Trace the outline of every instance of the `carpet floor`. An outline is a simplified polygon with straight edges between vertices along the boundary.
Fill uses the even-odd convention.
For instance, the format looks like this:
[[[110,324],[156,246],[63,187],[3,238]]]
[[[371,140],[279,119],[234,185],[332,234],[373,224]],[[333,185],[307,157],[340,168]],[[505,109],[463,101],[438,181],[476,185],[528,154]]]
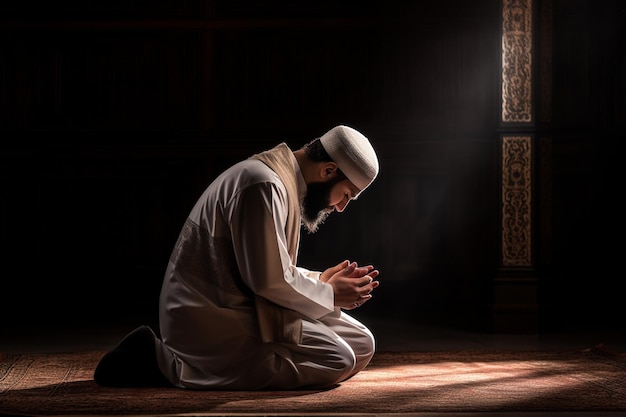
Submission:
[[[174,388],[102,388],[93,382],[93,370],[105,351],[91,351],[68,353],[5,354],[0,363],[0,412],[4,415],[53,416],[140,416],[289,415],[377,415],[433,413],[483,413],[560,412],[626,413],[626,361],[624,356],[593,348],[580,351],[456,351],[434,352],[378,352],[368,367],[353,378],[332,389],[321,391],[191,391]]]

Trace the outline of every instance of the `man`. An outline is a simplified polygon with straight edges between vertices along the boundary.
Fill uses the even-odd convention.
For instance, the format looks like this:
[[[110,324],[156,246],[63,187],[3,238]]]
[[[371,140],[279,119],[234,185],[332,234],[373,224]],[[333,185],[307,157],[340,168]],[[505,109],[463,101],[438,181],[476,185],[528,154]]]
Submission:
[[[375,351],[374,336],[365,326],[343,311],[357,308],[372,298],[371,292],[378,286],[378,270],[346,260],[319,273],[296,265],[301,225],[312,234],[332,211],[342,212],[378,176],[379,166],[377,156],[368,139],[355,129],[340,124],[295,152],[284,143],[236,164],[225,171],[210,184],[190,212],[170,257],[161,290],[159,313],[160,340],[147,325],[134,330],[101,359],[93,378],[102,386],[169,385],[189,389],[257,390],[264,389],[321,389],[331,387],[353,376],[369,363]]]

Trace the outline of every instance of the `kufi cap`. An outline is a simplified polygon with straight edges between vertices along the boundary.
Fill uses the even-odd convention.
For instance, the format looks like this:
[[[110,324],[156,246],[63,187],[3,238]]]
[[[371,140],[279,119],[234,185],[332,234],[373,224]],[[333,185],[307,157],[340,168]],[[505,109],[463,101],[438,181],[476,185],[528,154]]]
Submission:
[[[367,138],[355,129],[342,125],[333,128],[323,135],[320,139],[322,145],[328,154],[351,182],[362,191],[370,185],[379,173],[379,165],[377,156],[372,146]]]

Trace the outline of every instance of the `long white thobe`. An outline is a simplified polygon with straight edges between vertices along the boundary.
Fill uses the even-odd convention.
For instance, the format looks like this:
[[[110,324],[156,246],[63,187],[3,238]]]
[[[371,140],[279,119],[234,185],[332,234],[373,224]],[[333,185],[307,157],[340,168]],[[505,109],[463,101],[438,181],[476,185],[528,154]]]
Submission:
[[[288,253],[285,232],[288,209],[287,191],[276,173],[261,161],[250,159],[235,164],[213,181],[198,200],[189,215],[170,258],[162,286],[159,311],[161,341],[157,341],[157,356],[162,373],[177,387],[194,389],[289,389],[327,387],[349,378],[368,364],[374,352],[374,337],[364,325],[335,307],[332,286],[319,280],[319,273],[294,265]],[[299,343],[262,343],[254,302],[255,294],[283,307],[293,310],[302,317],[302,337]],[[298,193],[301,199],[306,194],[306,185],[294,157],[298,180]]]

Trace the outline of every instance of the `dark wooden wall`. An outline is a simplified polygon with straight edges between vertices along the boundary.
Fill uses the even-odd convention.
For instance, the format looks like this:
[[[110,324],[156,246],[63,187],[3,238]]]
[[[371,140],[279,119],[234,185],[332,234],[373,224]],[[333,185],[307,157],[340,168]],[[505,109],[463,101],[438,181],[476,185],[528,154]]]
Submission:
[[[545,37],[538,39],[537,87],[538,165],[536,172],[537,212],[536,266],[540,280],[540,298],[543,326],[552,329],[574,329],[581,327],[596,329],[613,326],[621,331],[624,300],[619,269],[622,263],[622,244],[618,241],[625,228],[620,206],[616,201],[623,188],[622,158],[617,150],[626,136],[626,4],[619,1],[554,0],[540,5],[538,11],[550,12],[540,31]]]
[[[188,211],[208,182],[229,164],[283,141],[295,148],[340,123],[354,126],[370,137],[381,157],[381,176],[345,213],[331,216],[316,235],[302,235],[301,264],[321,269],[345,259],[374,264],[382,271],[375,299],[356,314],[491,330],[494,280],[500,265],[499,163],[501,48],[501,3],[497,0],[432,2],[314,1],[163,1],[5,2],[0,9],[0,236],[2,243],[2,326],[154,320],[161,280],[169,253]],[[539,315],[542,331],[574,330],[579,326],[614,325],[624,299],[618,291],[621,229],[619,168],[614,148],[624,135],[625,103],[624,6],[619,1],[551,0],[536,4],[537,26],[536,95],[537,123],[529,128],[537,143],[534,250],[539,287]]]

